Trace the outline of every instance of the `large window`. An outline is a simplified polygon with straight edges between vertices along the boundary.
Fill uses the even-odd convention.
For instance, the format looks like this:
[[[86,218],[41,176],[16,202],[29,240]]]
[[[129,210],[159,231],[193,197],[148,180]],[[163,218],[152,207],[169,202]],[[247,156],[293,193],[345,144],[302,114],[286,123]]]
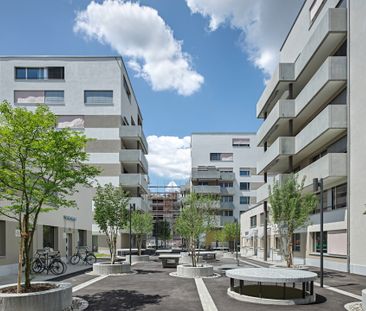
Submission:
[[[131,100],[131,93],[130,89],[128,85],[128,83],[124,75],[123,77],[123,83],[126,94],[130,102]]]
[[[240,204],[246,205],[250,203],[250,197],[246,196],[240,196]]]
[[[233,202],[233,196],[221,196],[221,202]]]
[[[48,105],[60,105],[64,104],[64,91],[62,90],[38,91],[18,91],[18,90],[14,92],[14,103],[22,105],[22,104],[27,105],[47,104]]]
[[[247,191],[251,190],[250,189],[250,183],[248,182],[240,182],[240,190]]]
[[[347,205],[347,184],[344,184],[340,185],[324,191],[323,194],[323,206],[325,211],[330,210],[332,210],[340,208],[345,208]],[[319,213],[320,211],[320,193],[317,193],[318,202],[319,202],[317,207],[314,213]]]
[[[79,236],[79,246],[87,246],[87,234],[86,230],[78,230]]]
[[[315,232],[311,235],[313,235],[313,252],[320,252],[320,232]],[[327,253],[328,248],[327,245],[327,232],[325,231],[323,235],[323,252],[326,253]]]
[[[292,250],[298,252],[301,250],[301,237],[300,233],[295,233],[294,235],[293,233],[292,240]]]
[[[57,241],[58,237],[57,236],[57,228],[52,226],[48,226],[44,225],[43,228],[43,247],[49,247],[55,250],[58,248]]]
[[[219,161],[228,162],[233,161],[233,153],[210,153],[210,161]]]
[[[6,236],[5,232],[6,232],[5,228],[6,226],[6,222],[0,220],[0,256],[5,256],[6,254]]]
[[[64,67],[16,67],[15,70],[15,79],[24,80],[63,80],[64,78]]]
[[[240,176],[243,177],[250,176],[250,169],[246,168],[240,168]]]
[[[108,105],[113,104],[113,91],[102,91],[92,90],[88,90],[84,92],[84,103],[87,104],[103,105],[107,104]]]
[[[233,138],[232,141],[232,146],[235,147],[250,147],[250,139],[248,138]]]
[[[250,227],[253,228],[257,226],[257,217],[256,215],[251,217],[250,218]]]
[[[233,186],[233,182],[220,182],[219,184],[221,188],[232,188]]]

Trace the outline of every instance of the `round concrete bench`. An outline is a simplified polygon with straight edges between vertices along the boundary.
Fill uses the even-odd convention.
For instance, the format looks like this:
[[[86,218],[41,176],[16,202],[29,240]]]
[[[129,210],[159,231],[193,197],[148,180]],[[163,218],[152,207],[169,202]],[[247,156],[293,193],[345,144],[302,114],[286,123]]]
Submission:
[[[134,263],[142,262],[146,262],[149,261],[149,255],[140,255],[142,256],[136,255],[132,255],[131,258],[131,264]],[[130,258],[130,256],[128,255],[126,255],[126,262],[129,262]]]
[[[131,267],[129,263],[125,263],[119,262],[113,264],[105,262],[106,263],[101,262],[103,263],[97,263],[93,264],[93,274],[104,275],[117,274],[130,273],[131,271]]]
[[[230,280],[230,286],[227,291],[229,296],[238,300],[255,303],[281,305],[307,304],[315,302],[316,298],[314,291],[314,281],[318,277],[315,273],[307,271],[281,268],[243,268],[239,269],[234,269],[226,271],[226,275]],[[235,280],[239,280],[239,286],[235,286]],[[296,288],[296,284],[301,284],[300,288]],[[245,284],[245,282],[251,282],[251,284]]]
[[[193,267],[190,265],[178,265],[177,268],[177,276],[182,277],[188,278],[205,277],[209,277],[214,275],[214,273],[213,266],[205,265],[201,266]]]
[[[36,292],[17,294],[6,294],[0,293],[0,311],[14,310],[21,311],[47,311],[51,310],[56,311],[62,311],[66,309],[71,307],[72,303],[72,285],[69,283],[43,282],[32,282],[32,284],[53,284],[57,286],[56,288],[40,292]],[[1,286],[0,285],[0,289],[13,286],[16,286],[16,284],[10,284]]]

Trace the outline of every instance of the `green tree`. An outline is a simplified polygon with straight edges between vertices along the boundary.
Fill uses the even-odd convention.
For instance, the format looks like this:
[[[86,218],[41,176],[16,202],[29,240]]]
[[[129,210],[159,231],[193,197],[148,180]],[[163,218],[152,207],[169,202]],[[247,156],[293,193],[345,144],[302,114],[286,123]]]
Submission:
[[[276,182],[270,192],[269,202],[270,204],[270,211],[273,222],[278,226],[282,239],[286,242],[283,242],[283,249],[288,267],[293,267],[293,255],[292,238],[295,230],[302,227],[308,223],[310,214],[314,211],[318,201],[314,193],[310,193],[304,194],[303,192],[305,177],[299,184],[297,175],[290,175],[286,182],[279,184],[281,183]]]
[[[111,264],[114,264],[116,256],[116,248],[118,233],[126,226],[128,215],[127,209],[129,202],[129,195],[121,186],[115,187],[110,183],[103,187],[99,185],[96,192],[96,196],[94,198],[94,221],[98,224],[101,231],[105,234],[111,255]]]
[[[141,256],[142,243],[145,236],[150,234],[152,233],[153,225],[153,218],[151,214],[140,211],[134,211],[131,216],[131,225],[132,231],[136,236],[138,251],[139,256]]]
[[[31,261],[31,246],[38,219],[40,213],[55,210],[61,207],[73,207],[77,204],[72,198],[77,185],[90,186],[93,178],[100,172],[90,165],[84,164],[88,157],[85,151],[87,139],[82,133],[68,129],[56,129],[57,117],[45,106],[39,106],[34,112],[21,108],[13,108],[6,102],[2,102],[0,107],[0,199],[4,202],[0,207],[0,214],[4,215],[17,222],[20,232],[17,292],[28,291],[31,286],[30,279]],[[21,288],[23,253],[25,258],[25,282],[24,289]]]
[[[238,227],[239,226],[235,223],[228,223],[224,225],[222,232],[222,240],[228,242],[231,251],[235,251],[235,241],[239,241],[240,239],[240,235]]]
[[[199,195],[195,193],[191,193],[185,198],[184,205],[180,215],[177,219],[175,226],[177,231],[188,243],[188,250],[190,251],[192,260],[192,266],[197,267],[197,259],[199,256],[199,252],[195,253],[198,246],[198,241],[202,234],[207,233],[215,226],[213,209],[214,201],[210,196],[203,195]]]
[[[160,221],[156,223],[157,234],[159,239],[163,240],[164,242],[165,248],[167,243],[167,240],[170,240],[172,236],[171,232],[171,228],[170,223],[166,220],[165,219],[162,221]]]

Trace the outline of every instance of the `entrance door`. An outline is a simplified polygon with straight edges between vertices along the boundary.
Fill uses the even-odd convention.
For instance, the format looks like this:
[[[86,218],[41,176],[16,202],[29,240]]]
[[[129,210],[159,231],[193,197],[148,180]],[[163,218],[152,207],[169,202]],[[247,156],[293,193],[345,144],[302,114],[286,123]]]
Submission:
[[[72,237],[72,233],[67,233],[67,239],[66,243],[67,247],[67,254],[68,258],[72,258],[71,257],[73,254],[73,248]]]

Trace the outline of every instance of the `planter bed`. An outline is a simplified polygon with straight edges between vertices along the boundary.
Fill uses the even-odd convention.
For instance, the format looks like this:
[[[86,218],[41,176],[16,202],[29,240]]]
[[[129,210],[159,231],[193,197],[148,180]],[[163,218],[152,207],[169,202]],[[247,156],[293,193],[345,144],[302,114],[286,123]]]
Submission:
[[[182,277],[188,278],[205,277],[209,277],[214,276],[214,273],[213,266],[208,265],[204,265],[195,267],[192,267],[192,265],[178,265],[177,268],[177,276]]]
[[[131,264],[141,262],[145,262],[149,261],[149,255],[143,255],[139,256],[137,255],[132,255],[131,258]],[[129,262],[130,257],[128,256],[130,255],[126,255],[126,262]]]
[[[103,262],[101,263],[97,263],[93,264],[93,274],[103,275],[118,274],[130,273],[131,271],[131,267],[129,263],[121,262],[117,262],[113,264],[107,262]]]
[[[49,289],[42,291],[16,294],[18,293],[0,293],[0,311],[14,310],[21,311],[62,311],[72,306],[72,285],[69,283],[45,282],[34,282],[32,285]],[[16,284],[10,284],[6,285],[0,286],[0,292],[3,290],[16,286]]]

